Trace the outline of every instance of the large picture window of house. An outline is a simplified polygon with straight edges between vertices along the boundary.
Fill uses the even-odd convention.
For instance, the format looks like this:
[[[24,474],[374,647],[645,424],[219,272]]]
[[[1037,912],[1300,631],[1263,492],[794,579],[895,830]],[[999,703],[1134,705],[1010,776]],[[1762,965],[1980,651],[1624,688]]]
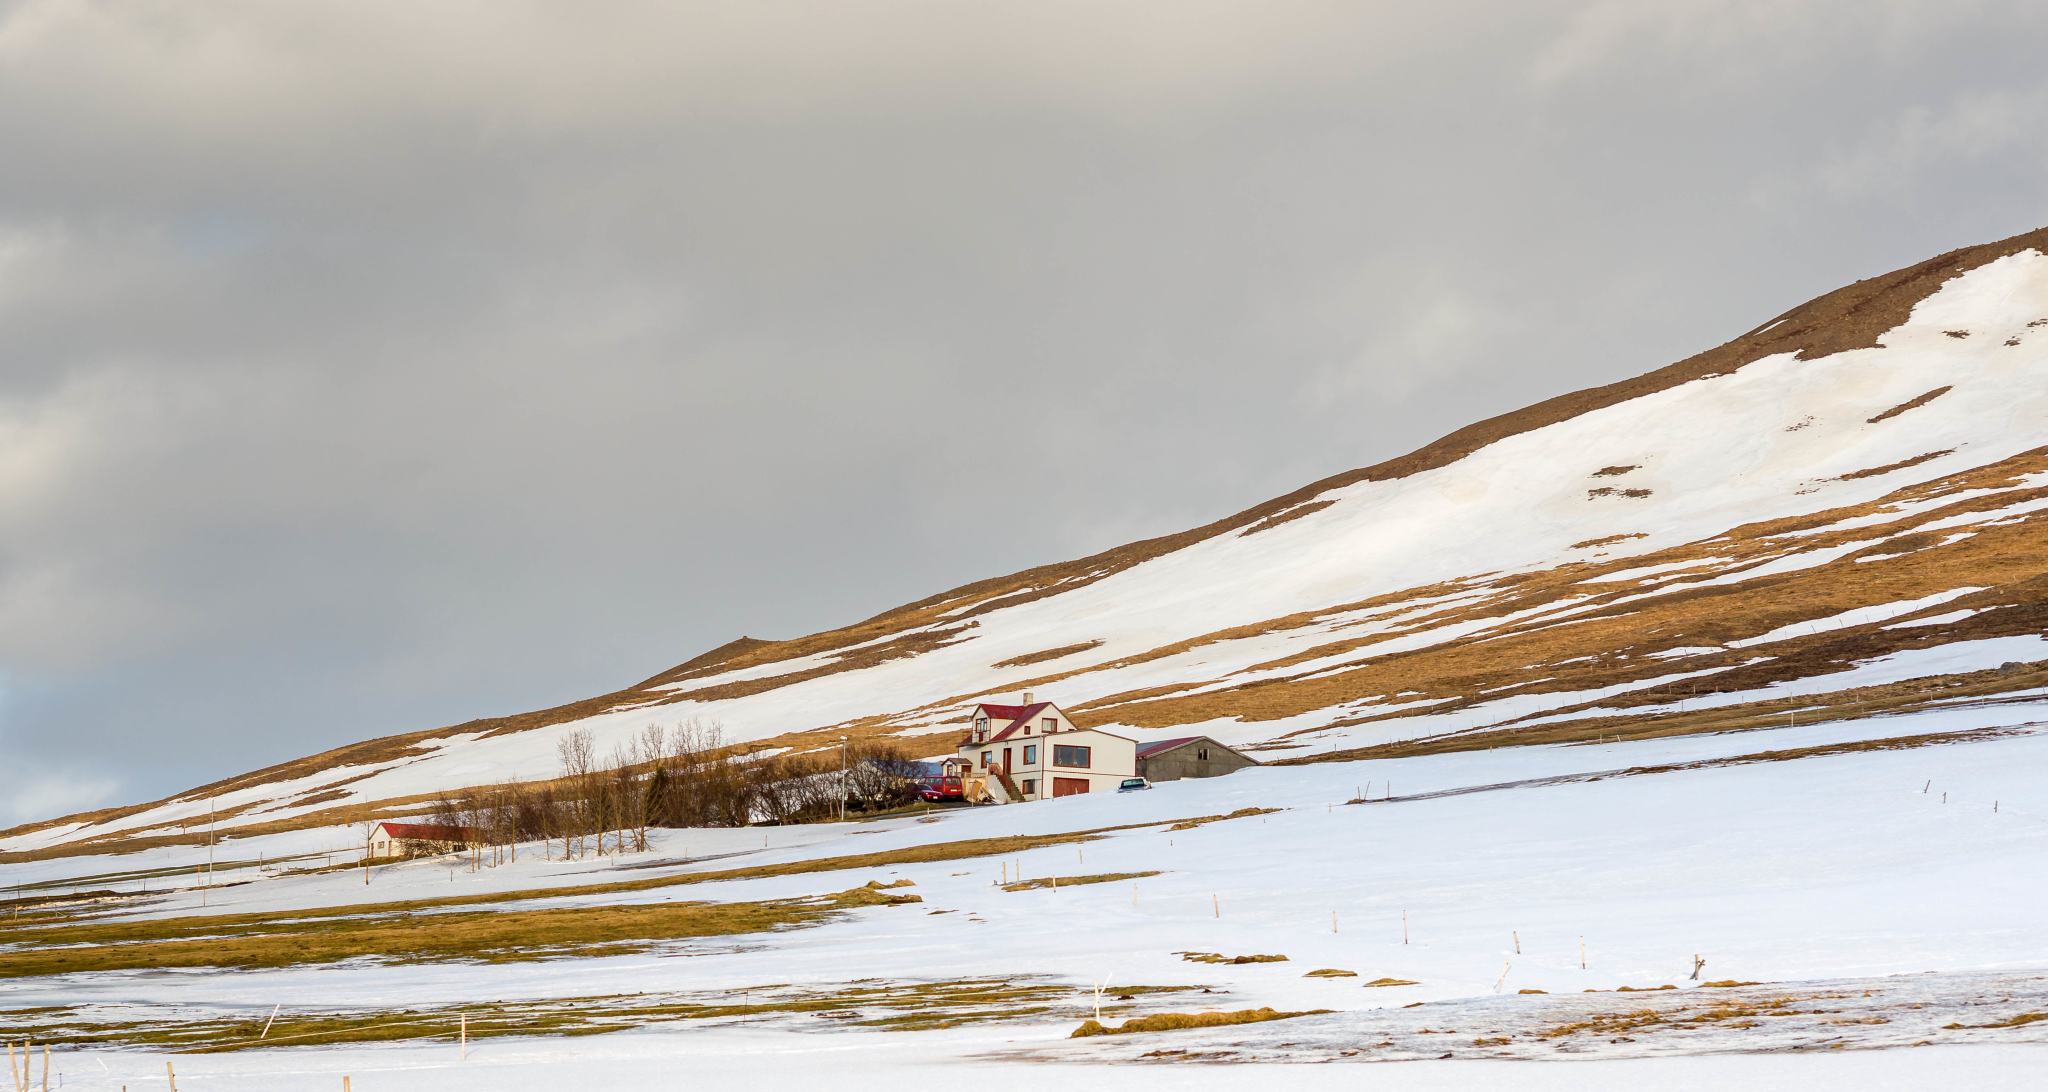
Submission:
[[[1037,763],[1037,746],[1033,745],[1024,747],[1024,756],[1023,761],[1026,765]]]
[[[1082,746],[1059,745],[1054,747],[1054,765],[1076,768],[1086,768],[1090,767],[1091,747]]]

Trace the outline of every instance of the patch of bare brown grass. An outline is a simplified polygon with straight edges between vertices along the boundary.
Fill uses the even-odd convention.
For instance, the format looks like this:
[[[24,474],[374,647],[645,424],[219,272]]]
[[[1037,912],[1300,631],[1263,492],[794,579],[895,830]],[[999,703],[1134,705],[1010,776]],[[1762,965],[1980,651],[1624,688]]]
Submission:
[[[567,955],[590,956],[637,952],[663,941],[758,932],[816,924],[842,909],[921,902],[917,895],[894,895],[873,884],[821,898],[732,903],[692,902],[534,910],[277,917],[238,916],[234,919],[174,919],[107,925],[69,926],[8,935],[18,947],[0,953],[0,979],[98,971],[211,967],[279,967],[373,957],[412,963],[450,961],[512,962]]]
[[[1119,873],[1041,878],[1002,885],[1003,890],[1013,892],[1052,888],[1056,888],[1147,878],[1160,875],[1159,870],[1130,873]]]
[[[1271,1021],[1309,1015],[1324,1014],[1335,1010],[1324,1009],[1295,1012],[1282,1012],[1266,1007],[1234,1012],[1209,1012],[1196,1014],[1164,1013],[1128,1020],[1116,1027],[1107,1027],[1093,1019],[1085,1021],[1071,1034],[1070,1038],[1229,1026]]]
[[[1022,655],[1000,661],[990,665],[994,669],[1003,669],[1028,665],[1060,659],[1099,647],[1105,642],[1101,638],[1085,642],[1079,643]]]

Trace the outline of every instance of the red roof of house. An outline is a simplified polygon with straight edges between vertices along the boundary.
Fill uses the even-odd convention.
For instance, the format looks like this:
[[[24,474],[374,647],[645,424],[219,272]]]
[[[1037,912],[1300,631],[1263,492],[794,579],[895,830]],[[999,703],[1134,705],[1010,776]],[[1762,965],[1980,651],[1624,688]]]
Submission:
[[[1024,726],[1041,711],[1052,706],[1051,702],[1040,702],[1025,706],[981,704],[975,708],[986,713],[993,720],[1010,720],[1008,725],[990,736],[986,742],[993,743],[1010,737],[1013,732]],[[973,742],[972,730],[962,739],[961,746]]]
[[[383,822],[378,825],[390,838],[429,841],[452,842],[481,841],[481,837],[471,828],[432,824],[413,824],[389,822]]]

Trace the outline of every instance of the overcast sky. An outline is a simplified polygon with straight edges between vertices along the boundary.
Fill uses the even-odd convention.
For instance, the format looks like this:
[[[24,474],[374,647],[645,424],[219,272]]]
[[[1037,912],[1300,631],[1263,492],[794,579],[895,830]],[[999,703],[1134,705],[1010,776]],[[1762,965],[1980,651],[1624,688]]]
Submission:
[[[617,688],[742,634],[776,639],[841,625],[950,586],[1200,523],[1546,396],[1643,372],[1718,343],[1815,294],[1949,249],[2048,225],[2048,6],[1951,0],[1307,3],[557,2],[0,0],[0,792],[0,823],[152,797],[348,741],[546,706]]]

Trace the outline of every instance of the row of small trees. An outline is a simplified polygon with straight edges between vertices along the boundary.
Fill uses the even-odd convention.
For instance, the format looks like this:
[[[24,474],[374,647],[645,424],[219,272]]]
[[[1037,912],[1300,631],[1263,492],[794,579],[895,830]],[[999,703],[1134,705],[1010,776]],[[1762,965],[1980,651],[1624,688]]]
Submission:
[[[907,801],[921,767],[897,742],[879,739],[849,743],[842,749],[808,753],[747,751],[726,741],[720,724],[693,721],[671,727],[653,726],[601,756],[590,728],[573,729],[558,740],[559,776],[552,781],[470,787],[438,796],[432,823],[469,829],[473,864],[498,864],[515,844],[540,841],[546,855],[571,859],[596,854],[647,850],[650,827],[727,827],[824,821],[846,810],[870,810]],[[447,851],[457,847],[419,846],[418,851]]]

